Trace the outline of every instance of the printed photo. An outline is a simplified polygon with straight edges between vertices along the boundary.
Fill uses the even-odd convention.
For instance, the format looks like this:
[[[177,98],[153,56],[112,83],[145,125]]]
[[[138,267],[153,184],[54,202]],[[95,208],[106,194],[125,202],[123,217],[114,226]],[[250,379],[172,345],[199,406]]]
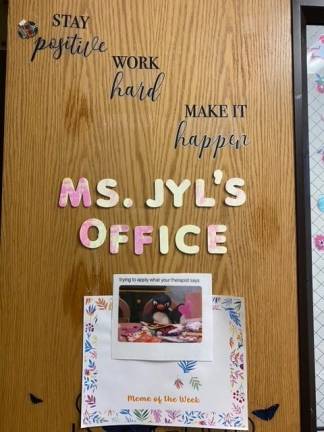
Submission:
[[[213,361],[213,329],[211,300],[212,296],[212,284],[211,275],[198,273],[188,274],[122,274],[114,275],[113,291],[112,326],[112,358],[157,361],[190,360]]]
[[[140,343],[201,343],[203,334],[202,317],[202,288],[199,286],[159,286],[153,285],[137,286],[121,285],[119,289],[118,334],[118,340],[121,342]]]

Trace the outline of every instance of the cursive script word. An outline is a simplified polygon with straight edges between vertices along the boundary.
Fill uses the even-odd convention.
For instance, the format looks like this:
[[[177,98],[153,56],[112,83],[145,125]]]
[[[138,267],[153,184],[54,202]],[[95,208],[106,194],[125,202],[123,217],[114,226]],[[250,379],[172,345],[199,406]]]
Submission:
[[[243,134],[238,136],[236,136],[233,134],[226,136],[220,134],[213,136],[209,136],[205,134],[201,136],[197,135],[191,135],[187,138],[185,135],[187,125],[187,121],[184,120],[179,123],[176,133],[174,144],[174,148],[176,149],[181,146],[186,147],[192,147],[198,149],[198,159],[201,159],[204,153],[208,148],[213,149],[212,156],[214,160],[217,156],[220,150],[224,148],[225,146],[229,146],[237,150],[244,146],[248,146],[248,141],[247,136]]]
[[[120,86],[123,84],[124,77],[124,73],[121,71],[119,71],[114,78],[110,95],[110,99],[113,99],[115,96],[120,97],[128,97],[137,98],[142,101],[147,98],[154,102],[157,100],[160,95],[160,90],[166,75],[162,72],[158,74],[154,82],[150,87],[146,89],[143,81],[141,81],[139,85]]]
[[[84,40],[76,34],[73,36],[69,36],[62,38],[57,39],[53,38],[47,41],[44,38],[40,37],[35,41],[35,46],[32,53],[31,60],[33,62],[35,58],[39,51],[43,50],[48,49],[52,50],[52,55],[55,60],[59,60],[64,52],[74,55],[80,55],[84,57],[87,57],[94,52],[97,51],[101,53],[107,51],[104,41],[100,41],[98,36],[93,37],[92,40]]]

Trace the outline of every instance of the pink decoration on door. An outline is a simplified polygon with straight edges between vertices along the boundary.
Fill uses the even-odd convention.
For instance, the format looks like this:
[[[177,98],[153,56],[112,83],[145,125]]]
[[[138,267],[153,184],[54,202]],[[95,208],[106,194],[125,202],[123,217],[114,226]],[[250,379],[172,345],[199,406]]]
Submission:
[[[121,235],[121,233],[126,233],[130,230],[128,225],[112,225],[110,229],[110,253],[113,254],[117,254],[119,251],[119,244],[121,243],[125,243],[129,240],[128,239],[126,235]]]
[[[314,240],[315,246],[318,251],[324,251],[324,235],[316,235],[314,238]]]
[[[139,255],[143,254],[145,244],[152,244],[152,237],[144,234],[150,234],[154,231],[152,226],[136,226],[134,232],[134,239],[135,255]]]
[[[62,183],[59,200],[59,207],[66,207],[69,199],[72,207],[79,207],[82,198],[83,202],[83,207],[91,207],[91,197],[88,180],[85,178],[81,177],[75,190],[73,182],[71,178],[65,178]]]

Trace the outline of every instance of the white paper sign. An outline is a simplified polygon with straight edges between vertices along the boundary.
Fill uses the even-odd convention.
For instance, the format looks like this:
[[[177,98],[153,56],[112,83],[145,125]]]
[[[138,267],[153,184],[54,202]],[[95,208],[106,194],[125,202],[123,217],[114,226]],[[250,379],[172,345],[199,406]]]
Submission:
[[[131,424],[136,425],[147,425],[225,429],[248,430],[246,356],[245,349],[246,343],[244,309],[243,299],[233,297],[213,296],[212,300],[214,335],[214,358],[212,362],[187,361],[169,362],[122,360],[115,360],[111,358],[112,320],[112,296],[98,297],[85,297],[84,312],[84,324],[81,427],[87,427]]]
[[[192,360],[209,361],[213,360],[213,326],[211,300],[212,296],[212,274],[120,274],[114,275],[113,288],[113,321],[112,358],[117,359],[160,360]],[[151,320],[151,325],[156,327],[155,320],[159,319],[165,324],[153,331],[157,336],[167,330],[163,336],[147,337],[143,328],[149,332],[149,328],[141,323]],[[135,326],[135,331],[145,337],[128,343],[121,335],[121,331],[131,331]],[[119,319],[123,305],[129,309],[127,320],[121,323]],[[127,297],[128,303],[120,297],[122,290]],[[148,296],[146,305],[140,300]],[[140,308],[136,315],[134,310],[138,305],[138,301]],[[153,315],[153,309],[161,306],[163,310],[157,309]],[[194,332],[196,325],[200,326],[199,330]],[[180,324],[172,325],[173,321]],[[163,303],[167,301],[167,308]],[[198,333],[201,337],[195,338]],[[154,306],[153,303],[161,303]],[[170,328],[170,334],[166,333]],[[137,317],[132,319],[132,315]],[[180,332],[180,336],[175,335]],[[149,342],[145,342],[148,338]]]

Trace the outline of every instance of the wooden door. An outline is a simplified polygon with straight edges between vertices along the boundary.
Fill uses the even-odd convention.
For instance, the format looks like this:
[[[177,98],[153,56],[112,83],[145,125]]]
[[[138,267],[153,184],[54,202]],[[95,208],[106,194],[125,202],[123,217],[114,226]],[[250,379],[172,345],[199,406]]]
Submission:
[[[83,295],[111,294],[113,273],[212,272],[214,293],[244,296],[247,309],[249,394],[249,411],[279,403],[279,410],[271,422],[263,422],[252,416],[258,432],[299,431],[298,350],[294,178],[293,156],[291,22],[290,0],[110,0],[51,0],[11,0],[9,13],[3,194],[1,237],[1,431],[78,431],[79,416],[75,402],[80,391],[82,316]],[[113,224],[128,224],[132,230],[138,225],[169,226],[170,241],[169,254],[160,255],[156,230],[153,243],[140,255],[134,255],[132,242],[122,245],[118,254],[110,254],[107,240],[101,247],[91,250],[79,244],[78,229],[88,218],[98,218],[109,228]],[[180,208],[173,207],[169,194],[161,208],[146,208],[144,199],[152,196],[154,179],[206,180],[206,195],[216,198],[214,208],[195,207],[192,188]],[[175,146],[177,128],[182,120],[187,120],[185,136],[247,136],[238,147],[227,145],[214,156],[214,147],[205,149],[199,159],[200,146]],[[80,177],[88,178],[92,199],[92,207],[58,207],[61,182],[67,176],[76,183]],[[213,184],[213,172],[220,168],[226,178],[241,177],[246,182],[247,203],[239,208],[224,206],[224,187]],[[201,227],[201,234],[191,238],[201,246],[198,255],[187,255],[176,249],[173,240],[176,230],[186,223]],[[116,207],[108,209],[95,206],[97,182],[106,178],[116,179],[121,200]],[[113,80],[119,70],[124,72],[122,85],[153,85],[159,74],[163,73],[155,89],[142,100],[137,97],[112,95]],[[202,105],[245,105],[237,115],[186,118],[186,105]],[[206,229],[209,224],[227,224],[227,254],[215,255],[207,252]],[[152,56],[151,63],[117,69],[113,56]],[[65,48],[53,48],[59,39],[77,35],[76,44],[92,41],[84,55],[71,52],[72,38]],[[23,40],[16,32],[22,19],[36,23],[29,36]],[[130,209],[122,206],[125,197],[131,197],[134,203]],[[31,403],[30,393],[42,399],[40,404]],[[73,16],[85,18],[74,22]]]

